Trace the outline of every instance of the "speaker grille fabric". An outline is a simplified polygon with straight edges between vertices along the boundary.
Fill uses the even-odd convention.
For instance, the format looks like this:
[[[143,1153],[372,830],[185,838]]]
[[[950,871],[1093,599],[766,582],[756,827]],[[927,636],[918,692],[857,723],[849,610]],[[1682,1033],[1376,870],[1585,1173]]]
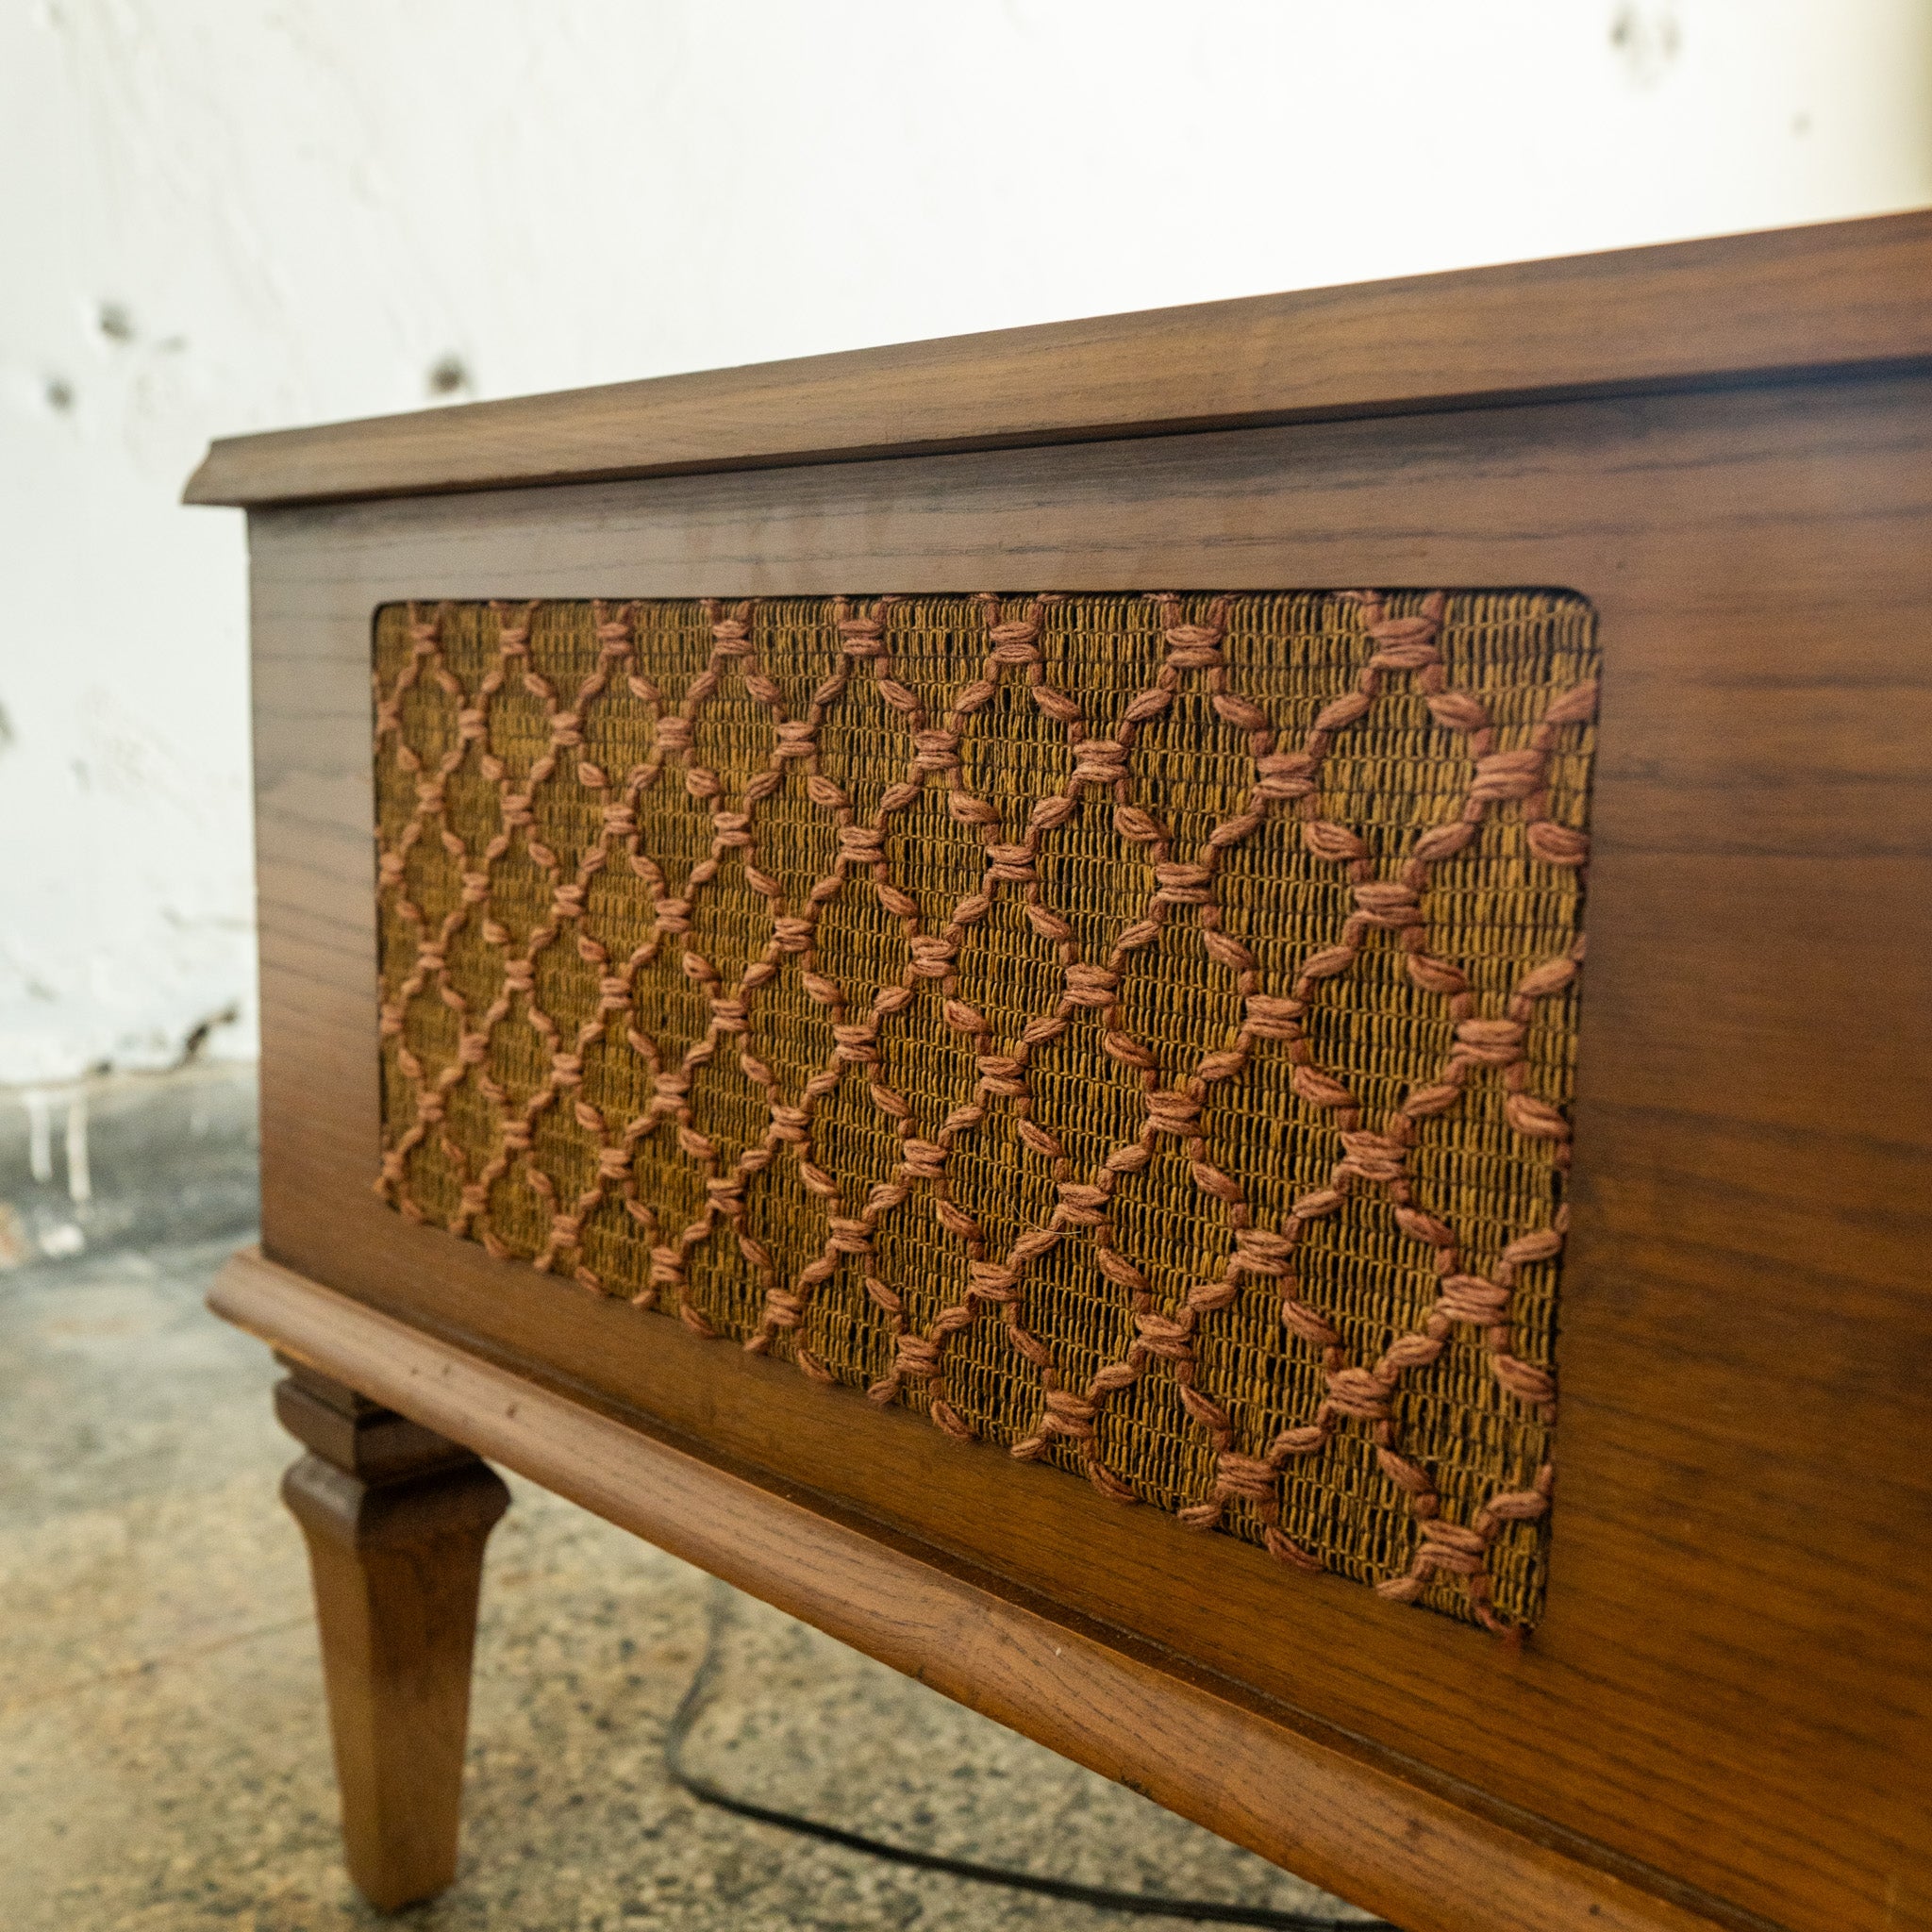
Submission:
[[[384,1196],[404,1213],[798,1367],[1272,1553],[1507,1632],[1535,1623],[1542,1598],[1596,649],[1591,608],[1565,593],[1480,592],[880,597],[386,607],[375,625]]]

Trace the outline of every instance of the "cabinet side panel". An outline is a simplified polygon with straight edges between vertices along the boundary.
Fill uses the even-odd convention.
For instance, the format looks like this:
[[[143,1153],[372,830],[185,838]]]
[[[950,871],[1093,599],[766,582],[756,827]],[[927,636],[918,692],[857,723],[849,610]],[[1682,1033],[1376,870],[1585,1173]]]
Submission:
[[[1907,380],[1603,404],[260,515],[255,525],[265,1020],[266,1245],[320,1282],[549,1368],[1136,1633],[1664,1875],[1803,1932],[1926,1924],[1932,1478],[1920,1447],[1932,1430],[1927,1091],[1932,824],[1932,395]],[[1563,1285],[1561,1485],[1545,1616],[1522,1652],[1326,1578],[1030,1474],[991,1448],[956,1449],[921,1420],[725,1351],[392,1214],[368,1186],[379,1133],[368,675],[371,612],[404,598],[818,595],[888,582],[909,595],[1011,580],[1132,593],[1162,585],[1569,585],[1596,606],[1604,654],[1571,1250]]]

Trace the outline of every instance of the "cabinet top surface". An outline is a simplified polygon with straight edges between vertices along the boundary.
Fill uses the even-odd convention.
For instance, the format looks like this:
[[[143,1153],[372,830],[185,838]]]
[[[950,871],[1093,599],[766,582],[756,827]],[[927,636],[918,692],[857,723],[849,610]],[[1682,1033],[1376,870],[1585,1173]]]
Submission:
[[[1932,360],[1932,208],[1816,225],[1053,324],[216,441],[185,491],[188,503],[258,507],[761,467],[1680,390]]]

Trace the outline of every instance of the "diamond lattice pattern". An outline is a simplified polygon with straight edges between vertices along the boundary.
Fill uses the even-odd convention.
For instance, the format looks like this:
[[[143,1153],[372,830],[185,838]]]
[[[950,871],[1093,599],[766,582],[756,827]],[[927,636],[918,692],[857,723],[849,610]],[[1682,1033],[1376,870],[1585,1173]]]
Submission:
[[[1506,1632],[1533,1624],[1541,1605],[1595,662],[1591,608],[1564,594],[1344,592],[659,601],[388,607],[376,618],[375,681],[385,1197],[404,1213],[759,1353],[1208,1528]]]

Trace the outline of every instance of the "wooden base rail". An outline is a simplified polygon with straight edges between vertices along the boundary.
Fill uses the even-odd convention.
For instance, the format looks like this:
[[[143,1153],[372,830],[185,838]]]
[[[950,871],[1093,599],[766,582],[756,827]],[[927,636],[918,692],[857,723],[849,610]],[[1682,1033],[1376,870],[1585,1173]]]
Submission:
[[[268,1341],[311,1391],[330,1382],[489,1457],[1000,1722],[1414,1932],[1677,1932],[1740,1921],[1736,1913],[1652,1890],[1538,1832],[1467,1808],[1391,1769],[1131,1640],[1019,1592],[994,1576],[871,1525],[854,1526],[826,1500],[727,1469],[581,1400],[569,1398],[246,1251],[228,1264],[208,1298],[213,1311]]]

